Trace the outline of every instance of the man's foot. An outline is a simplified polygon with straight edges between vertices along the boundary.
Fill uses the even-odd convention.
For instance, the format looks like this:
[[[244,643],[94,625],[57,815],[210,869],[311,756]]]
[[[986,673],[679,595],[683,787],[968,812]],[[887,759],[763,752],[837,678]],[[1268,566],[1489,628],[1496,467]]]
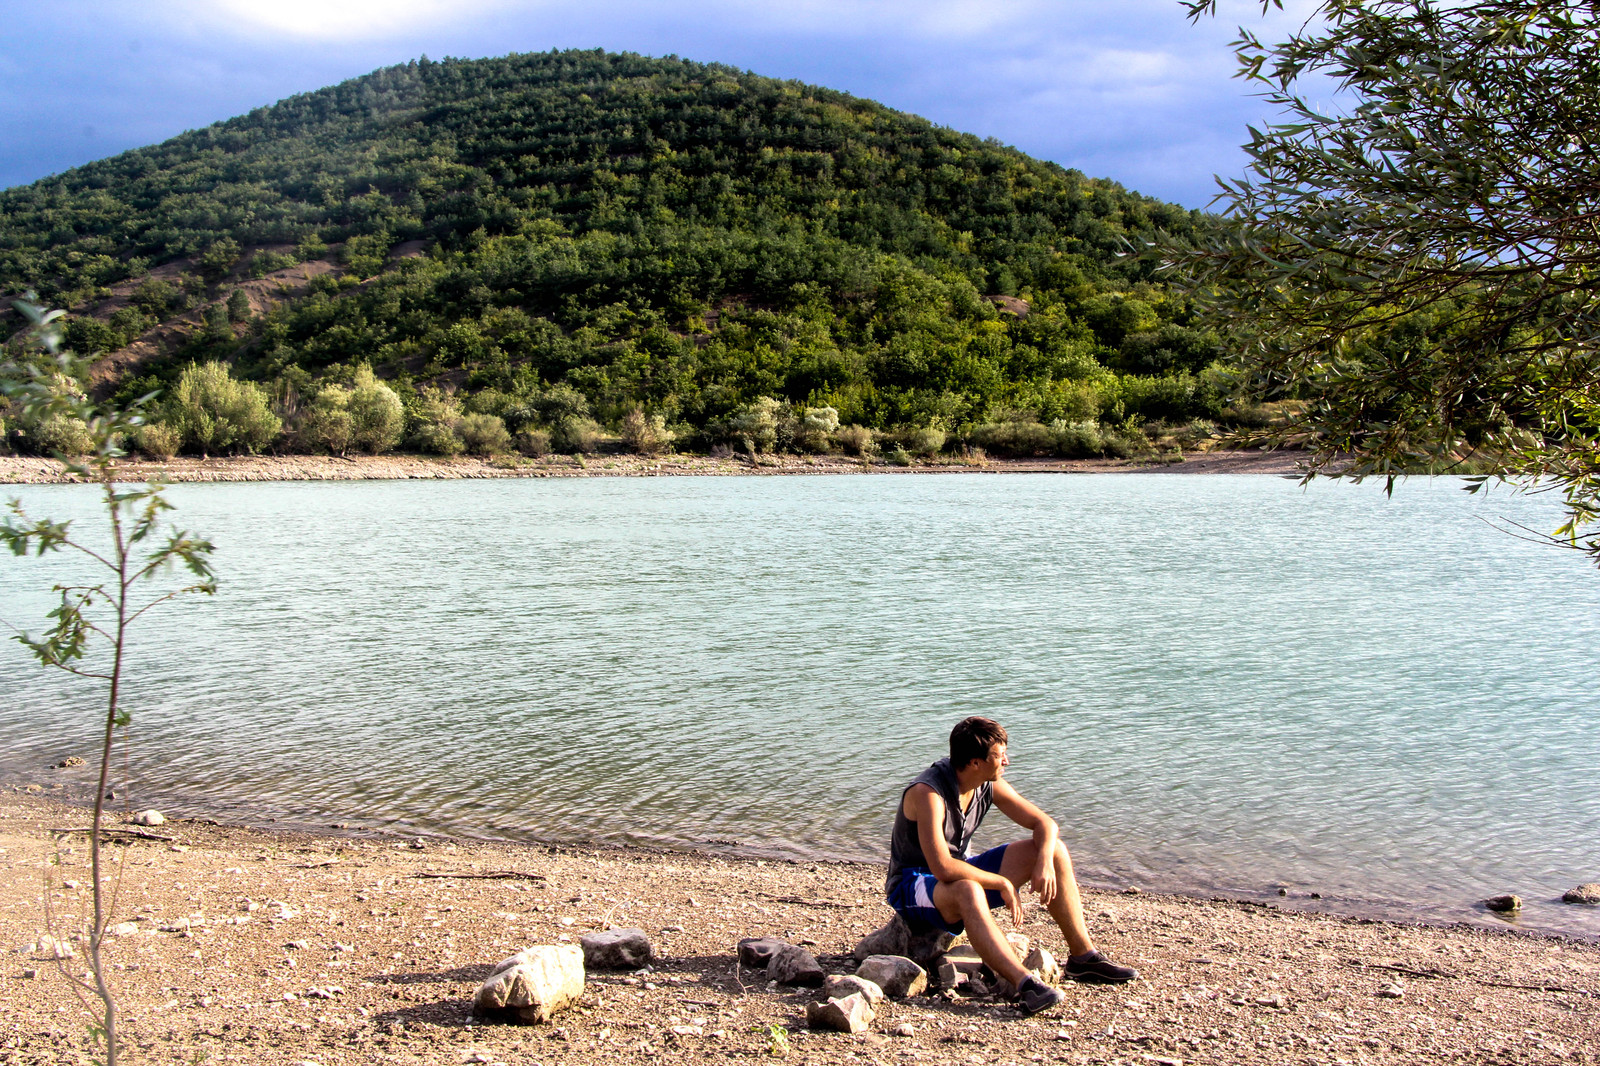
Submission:
[[[1113,963],[1096,950],[1077,956],[1069,956],[1066,968],[1066,975],[1078,981],[1100,983],[1124,983],[1138,978],[1138,971],[1131,967]]]
[[[1024,979],[1017,993],[1017,1002],[1026,1015],[1033,1015],[1054,1008],[1063,1002],[1066,997],[1062,991],[1045,984],[1036,978],[1030,976]]]

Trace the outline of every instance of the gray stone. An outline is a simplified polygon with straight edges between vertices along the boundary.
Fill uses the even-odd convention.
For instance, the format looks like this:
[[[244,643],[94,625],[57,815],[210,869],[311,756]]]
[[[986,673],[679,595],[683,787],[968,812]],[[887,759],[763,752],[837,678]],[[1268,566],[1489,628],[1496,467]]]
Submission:
[[[1041,947],[1035,946],[1024,958],[1023,965],[1043,982],[1050,985],[1058,984],[1062,976],[1062,970],[1052,953]]]
[[[862,1032],[868,1028],[876,1015],[864,996],[858,993],[841,998],[829,999],[823,1002],[807,1004],[807,1025],[814,1029],[829,1029],[851,1034]]]
[[[1484,904],[1489,910],[1501,913],[1512,913],[1520,910],[1523,902],[1520,897],[1514,894],[1507,894],[1493,897],[1483,900]]]
[[[533,946],[500,962],[478,990],[474,1000],[475,1009],[486,1018],[530,1024],[546,1023],[561,1010],[577,1003],[583,995],[585,975],[582,950],[576,945]]]
[[[897,912],[890,921],[861,940],[852,953],[858,963],[873,955],[897,955],[909,958],[923,966],[930,965],[954,943],[955,937],[946,931],[929,928],[914,931]]]
[[[1397,981],[1393,982],[1385,982],[1380,985],[1376,993],[1377,997],[1382,998],[1399,999],[1404,997],[1405,991],[1402,985]]]
[[[894,1030],[895,1035],[901,1037],[911,1037],[915,1035],[915,1028],[908,1022],[901,1022]]]
[[[765,969],[773,957],[781,948],[788,946],[786,942],[776,938],[764,937],[762,938],[746,938],[739,941],[737,946],[739,965],[755,969]]]
[[[827,976],[813,955],[805,949],[791,944],[784,944],[769,960],[766,972],[769,980],[784,984],[815,986],[821,985]]]
[[[927,988],[927,972],[910,958],[894,955],[873,955],[862,961],[855,975],[873,982],[881,987],[885,995],[892,999],[900,999],[919,994]]]
[[[589,969],[637,969],[649,963],[655,956],[652,945],[644,931],[636,928],[611,929],[581,937],[585,967]]]
[[[853,994],[861,994],[875,1010],[886,996],[883,989],[873,981],[854,975],[831,975],[826,978],[823,988],[823,994],[830,999],[841,999]]]
[[[1600,905],[1600,882],[1582,884],[1564,893],[1561,900],[1565,903],[1576,904]]]
[[[166,819],[160,811],[153,809],[149,809],[137,813],[130,818],[131,823],[140,826],[158,826],[166,823]]]
[[[939,960],[940,964],[950,963],[958,972],[970,977],[979,975],[984,969],[985,965],[975,949],[968,945],[962,945],[950,949]]]
[[[949,989],[957,987],[968,979],[968,975],[959,971],[953,963],[940,960],[932,971],[931,978],[940,989]]]

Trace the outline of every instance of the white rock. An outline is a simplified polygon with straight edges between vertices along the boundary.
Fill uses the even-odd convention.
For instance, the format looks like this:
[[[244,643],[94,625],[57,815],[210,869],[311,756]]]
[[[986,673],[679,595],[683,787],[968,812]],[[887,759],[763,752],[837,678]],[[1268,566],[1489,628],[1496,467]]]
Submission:
[[[110,935],[119,937],[135,935],[139,932],[140,926],[135,922],[130,921],[116,924],[110,927],[107,931]]]
[[[829,999],[820,1003],[810,1003],[807,1007],[807,1025],[814,1029],[830,1029],[851,1034],[863,1031],[869,1027],[875,1015],[872,1008],[862,994],[856,993],[840,999]]]
[[[535,1024],[548,1022],[556,1013],[581,999],[584,989],[583,951],[575,945],[543,945],[529,948],[499,963],[480,988],[474,1000],[475,1007],[482,1012],[504,1012],[521,1022]]]
[[[1043,982],[1052,985],[1056,984],[1061,980],[1062,972],[1059,964],[1051,952],[1041,947],[1036,946],[1025,956],[1023,965]]]
[[[44,935],[39,938],[34,950],[39,954],[58,959],[65,959],[74,957],[74,950],[68,941],[48,935]]]
[[[823,990],[824,995],[829,999],[844,998],[852,994],[862,994],[875,1011],[885,997],[884,990],[875,982],[856,975],[831,975],[826,978]]]
[[[892,955],[873,955],[864,960],[855,972],[857,976],[877,984],[890,999],[898,999],[919,994],[927,988],[927,972],[908,957]]]
[[[133,815],[130,820],[132,824],[143,826],[157,826],[165,824],[167,820],[160,811],[153,809],[147,809]]]

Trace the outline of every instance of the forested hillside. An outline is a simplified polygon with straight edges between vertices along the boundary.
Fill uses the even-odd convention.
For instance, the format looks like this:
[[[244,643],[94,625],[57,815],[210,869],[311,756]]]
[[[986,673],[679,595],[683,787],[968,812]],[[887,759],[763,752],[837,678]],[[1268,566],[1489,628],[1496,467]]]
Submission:
[[[0,287],[69,310],[65,338],[85,363],[81,384],[124,399],[162,387],[167,430],[150,448],[494,448],[591,447],[610,433],[643,447],[870,448],[873,435],[916,452],[976,443],[1000,452],[1087,453],[1134,446],[1148,426],[1220,415],[1204,370],[1218,352],[1217,338],[1191,329],[1185,301],[1118,255],[1159,229],[1186,234],[1205,217],[842,93],[693,62],[593,51],[401,65],[0,194]],[[257,423],[232,435],[197,428],[207,403],[244,405],[226,419]],[[50,434],[11,413],[6,430],[12,447],[40,449]]]

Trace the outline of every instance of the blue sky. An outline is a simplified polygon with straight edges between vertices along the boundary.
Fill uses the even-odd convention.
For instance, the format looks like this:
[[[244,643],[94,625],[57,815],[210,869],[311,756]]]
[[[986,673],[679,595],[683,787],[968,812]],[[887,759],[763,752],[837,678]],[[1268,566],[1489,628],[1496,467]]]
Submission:
[[[1289,14],[1262,20],[1256,0],[1223,0],[1219,18],[1190,25],[1176,0],[579,0],[44,0],[26,5],[4,0],[6,45],[0,52],[0,188],[19,184],[420,55],[474,57],[582,46],[722,62],[770,76],[799,79],[863,96],[1187,206],[1204,207],[1215,190],[1212,174],[1240,175],[1246,124],[1270,119],[1271,113],[1233,73],[1229,42],[1242,22],[1265,34],[1291,25]]]

